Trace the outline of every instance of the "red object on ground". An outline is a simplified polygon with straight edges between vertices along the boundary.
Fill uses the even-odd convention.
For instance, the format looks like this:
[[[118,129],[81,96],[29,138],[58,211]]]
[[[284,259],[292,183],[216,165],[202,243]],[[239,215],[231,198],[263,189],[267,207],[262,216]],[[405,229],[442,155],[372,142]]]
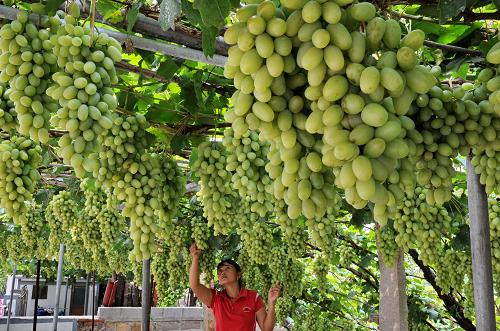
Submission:
[[[156,283],[154,283],[153,294],[153,305],[151,306],[156,307],[157,305],[157,298],[158,300],[157,296]]]
[[[116,291],[118,286],[117,282],[119,281],[114,281],[113,283],[113,287],[111,291],[111,294],[109,299],[108,306],[111,307],[113,306],[116,298]]]
[[[115,282],[111,281],[113,280],[108,280],[106,288],[105,293],[103,300],[103,306],[108,307],[110,306],[110,301],[111,295],[115,286]],[[113,300],[114,302],[114,297]]]

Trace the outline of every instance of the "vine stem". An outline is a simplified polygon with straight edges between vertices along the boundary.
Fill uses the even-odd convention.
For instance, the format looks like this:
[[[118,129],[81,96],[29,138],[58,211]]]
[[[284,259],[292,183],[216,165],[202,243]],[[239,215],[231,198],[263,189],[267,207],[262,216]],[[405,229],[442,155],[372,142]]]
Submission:
[[[95,18],[96,4],[97,0],[91,0],[90,17],[90,24],[91,42],[92,44],[94,30]]]

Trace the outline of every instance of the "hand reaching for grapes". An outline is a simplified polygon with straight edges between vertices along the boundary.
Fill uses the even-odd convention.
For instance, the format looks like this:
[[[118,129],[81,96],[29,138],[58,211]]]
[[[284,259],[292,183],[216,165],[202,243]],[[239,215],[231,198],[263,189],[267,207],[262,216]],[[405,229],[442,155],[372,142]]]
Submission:
[[[276,284],[269,289],[268,298],[268,303],[271,304],[275,303],[277,299],[280,295],[281,288],[280,285]]]
[[[192,257],[193,258],[198,258],[200,256],[201,252],[201,250],[197,247],[196,243],[192,243],[190,247],[190,254]]]

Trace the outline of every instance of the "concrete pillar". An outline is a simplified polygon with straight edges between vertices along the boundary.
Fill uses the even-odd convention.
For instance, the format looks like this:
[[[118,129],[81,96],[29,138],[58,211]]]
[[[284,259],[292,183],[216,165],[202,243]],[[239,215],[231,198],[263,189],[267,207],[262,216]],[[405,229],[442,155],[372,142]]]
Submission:
[[[379,286],[380,297],[379,316],[379,331],[408,331],[408,315],[407,298],[405,290],[405,284],[406,282],[404,264],[404,255],[400,249],[396,263],[392,266],[386,265],[379,254],[380,279]]]

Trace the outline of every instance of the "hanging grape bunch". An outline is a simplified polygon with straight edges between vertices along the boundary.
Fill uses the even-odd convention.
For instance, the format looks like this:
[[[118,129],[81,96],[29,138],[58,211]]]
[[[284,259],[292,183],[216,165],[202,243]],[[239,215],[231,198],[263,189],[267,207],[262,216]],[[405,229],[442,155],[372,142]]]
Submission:
[[[226,170],[232,174],[231,178],[233,186],[238,192],[241,198],[249,203],[251,211],[257,213],[262,217],[273,210],[273,206],[271,202],[271,197],[267,189],[271,181],[264,167],[267,161],[268,144],[261,141],[257,132],[252,132],[248,131],[238,137],[232,128],[228,128],[224,132],[223,144],[228,153]]]
[[[39,28],[28,20],[28,12],[21,11],[17,15],[17,19],[8,24],[3,25],[0,31],[0,82],[9,84],[10,90],[8,94],[9,99],[14,103],[20,134],[30,137],[33,141],[47,144],[49,139],[50,116],[58,107],[46,92],[51,82],[51,74],[56,71],[57,56],[53,52],[54,45],[50,36],[60,23],[57,18],[43,19]]]
[[[388,223],[383,227],[377,229],[376,233],[378,249],[381,255],[381,257],[384,263],[389,266],[393,266],[398,258],[398,254],[399,248],[396,242],[396,236],[397,232],[395,231],[392,223]]]
[[[497,289],[500,288],[500,224],[500,203],[497,199],[490,198],[488,201],[489,216],[490,228],[490,232],[491,250],[492,260],[493,274],[495,275],[496,287]]]
[[[126,221],[124,217],[119,213],[117,204],[111,195],[108,195],[106,199],[106,205],[102,207],[102,208],[97,215],[96,218],[99,223],[101,236],[102,240],[101,246],[103,247],[107,254],[111,252],[115,242],[126,229]]]
[[[59,140],[59,155],[63,158],[65,163],[73,166],[77,177],[82,178],[86,172],[93,172],[99,170],[99,161],[89,156],[98,149],[97,139],[104,131],[112,128],[113,124],[111,114],[116,108],[118,104],[116,97],[111,85],[117,83],[117,78],[114,63],[121,61],[121,46],[116,40],[103,33],[98,33],[78,24],[79,10],[77,4],[73,2],[70,6],[71,15],[65,15],[65,24],[61,25],[50,39],[54,43],[53,52],[57,58],[58,71],[52,75],[54,84],[48,88],[47,94],[58,102],[58,110],[52,121],[53,126],[69,131]]]
[[[40,178],[40,174],[37,169],[40,165],[42,160],[41,154],[42,150],[40,146],[29,139],[19,136],[13,136],[9,139],[3,140],[0,146],[0,206],[5,209],[5,214],[12,219],[17,224],[24,224],[27,220],[25,216],[27,209],[24,201],[30,201],[36,185]]]
[[[403,39],[398,21],[376,17],[376,8],[370,3],[346,3],[341,6],[334,2],[321,3],[314,1],[282,1],[288,15],[269,0],[257,5],[249,5],[239,10],[236,16],[238,20],[225,33],[225,41],[231,45],[225,71],[226,77],[233,78],[237,90],[232,99],[234,108],[224,116],[231,123],[236,135],[258,126],[262,138],[271,143],[268,171],[275,183],[274,194],[278,197],[286,197],[289,217],[295,220],[301,213],[309,219],[325,215],[324,199],[310,199],[308,187],[327,169],[337,174],[335,184],[345,190],[347,201],[356,208],[363,208],[369,200],[375,204],[375,219],[385,224],[397,201],[403,199],[403,188],[414,188],[414,166],[403,159],[415,153],[415,144],[406,134],[415,128],[413,120],[406,116],[417,94],[426,93],[437,81],[428,68],[418,65],[416,51],[423,45],[424,33],[419,30],[410,31]],[[299,183],[306,187],[304,195],[294,197],[295,187]],[[365,33],[358,32],[360,25],[365,26]],[[317,178],[307,178],[307,170]],[[327,196],[329,187],[321,192]],[[378,52],[377,59],[371,55]]]
[[[43,213],[41,209],[36,209],[32,206],[28,206],[26,213],[26,222],[21,224],[20,225],[21,231],[21,235],[27,246],[32,248],[33,250],[37,249],[38,242],[38,238],[42,237],[42,230],[45,222]],[[43,241],[47,239],[42,238]]]
[[[203,203],[204,218],[205,216],[210,224],[214,229],[214,234],[222,233],[226,233],[235,226],[237,220],[233,215],[237,209],[237,204],[238,196],[231,186],[231,174],[226,170],[227,154],[222,144],[215,142],[204,142],[198,146],[198,156],[192,167],[193,172],[200,178],[200,183],[201,189],[197,194]]]
[[[54,229],[55,228],[59,227],[65,232],[71,232],[74,225],[77,219],[77,215],[79,210],[79,206],[69,191],[62,191],[57,194],[53,196],[49,203],[47,208],[48,212],[47,219]]]
[[[17,112],[16,114],[14,103],[9,99],[9,95],[12,90],[8,89],[6,84],[0,83],[0,130],[5,132],[9,132],[13,129],[17,127]]]

